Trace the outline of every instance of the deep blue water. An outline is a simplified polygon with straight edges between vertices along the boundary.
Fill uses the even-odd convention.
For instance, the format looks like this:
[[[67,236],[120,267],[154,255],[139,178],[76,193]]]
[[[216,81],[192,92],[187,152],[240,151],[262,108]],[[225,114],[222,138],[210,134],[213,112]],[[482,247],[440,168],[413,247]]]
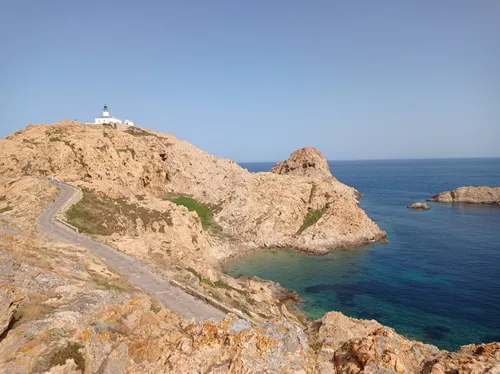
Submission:
[[[500,341],[500,206],[428,203],[431,209],[427,211],[413,211],[405,207],[412,202],[421,201],[438,193],[465,185],[500,186],[500,159],[485,159],[355,161],[329,162],[332,174],[344,183],[354,187],[364,194],[361,206],[388,234],[389,244],[376,244],[348,251],[316,256],[287,251],[253,253],[227,264],[227,272],[232,275],[256,276],[276,281],[286,287],[297,291],[305,301],[299,305],[310,318],[320,318],[326,311],[335,310],[356,318],[373,318],[406,336],[434,344],[443,349],[453,350],[463,344]],[[241,165],[252,171],[269,171],[273,163],[248,163]]]

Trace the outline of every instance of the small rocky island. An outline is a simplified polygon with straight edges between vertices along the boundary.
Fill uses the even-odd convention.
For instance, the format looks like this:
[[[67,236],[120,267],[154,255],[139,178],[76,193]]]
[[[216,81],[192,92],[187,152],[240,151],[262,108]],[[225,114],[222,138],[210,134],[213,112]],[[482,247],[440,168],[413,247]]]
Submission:
[[[468,186],[463,186],[451,191],[446,191],[429,198],[427,201],[443,203],[459,203],[482,204],[496,204],[500,205],[500,187],[492,187],[482,186],[478,187]]]
[[[416,202],[408,206],[407,207],[407,208],[417,210],[428,210],[430,209],[428,205],[426,203],[422,202]]]

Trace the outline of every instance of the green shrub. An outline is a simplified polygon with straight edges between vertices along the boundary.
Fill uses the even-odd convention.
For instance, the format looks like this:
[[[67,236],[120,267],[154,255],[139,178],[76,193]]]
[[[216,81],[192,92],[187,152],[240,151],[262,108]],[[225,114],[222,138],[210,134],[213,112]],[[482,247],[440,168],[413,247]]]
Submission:
[[[109,331],[114,331],[116,327],[116,324],[112,322],[108,322],[100,321],[99,320],[94,322],[94,329],[97,334],[98,334]]]
[[[316,223],[322,216],[326,210],[329,206],[327,202],[321,209],[317,210],[309,210],[309,211],[304,219],[304,221],[297,233],[297,234],[301,234],[304,230]]]
[[[197,201],[191,197],[187,196],[178,196],[171,200],[171,201],[180,206],[186,207],[190,211],[195,211],[200,218],[203,229],[213,229],[211,230],[221,231],[222,229],[213,219],[213,215],[211,207],[205,204],[201,203]]]
[[[58,340],[61,338],[65,337],[67,334],[64,330],[58,329],[53,329],[49,331],[49,339],[52,340]]]

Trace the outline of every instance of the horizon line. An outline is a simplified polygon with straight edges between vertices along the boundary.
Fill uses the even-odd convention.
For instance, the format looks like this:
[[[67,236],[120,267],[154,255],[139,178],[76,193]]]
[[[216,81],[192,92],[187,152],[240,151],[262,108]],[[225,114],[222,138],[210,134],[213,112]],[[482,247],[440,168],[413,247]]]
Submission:
[[[472,157],[431,157],[409,158],[391,158],[369,159],[326,159],[327,162],[338,162],[340,161],[345,162],[345,161],[349,162],[360,161],[407,161],[430,160],[457,160],[480,159],[500,159],[500,156],[474,156]],[[234,161],[237,163],[276,163],[281,162],[286,160],[279,161],[273,160],[270,161],[268,160],[266,161]]]

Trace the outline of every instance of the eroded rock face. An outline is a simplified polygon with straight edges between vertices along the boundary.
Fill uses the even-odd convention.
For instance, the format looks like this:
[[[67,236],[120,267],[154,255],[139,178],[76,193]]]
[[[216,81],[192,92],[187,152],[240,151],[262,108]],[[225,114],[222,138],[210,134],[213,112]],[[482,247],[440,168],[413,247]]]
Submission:
[[[444,203],[460,203],[483,204],[500,204],[500,187],[492,187],[482,186],[480,187],[464,186],[451,191],[445,191],[428,199],[428,201]]]
[[[432,360],[439,356],[440,352],[436,347],[409,340],[399,335],[392,329],[385,327],[381,327],[369,335],[359,339],[353,339],[345,343],[335,352],[333,361],[336,373],[422,373],[427,362]]]
[[[24,298],[23,294],[16,288],[11,286],[5,285],[0,285],[0,336],[7,330],[10,324],[13,319],[15,312]]]
[[[457,352],[449,352],[443,353],[437,361],[432,363],[432,374],[462,373],[466,374],[487,373],[491,373],[496,374],[500,373],[500,343],[495,343],[475,345],[474,344],[461,347]]]
[[[406,207],[410,209],[421,210],[428,210],[430,209],[426,203],[422,202],[417,202],[412,204]]]
[[[307,148],[302,148],[292,153],[288,159],[282,162],[277,163],[270,171],[271,173],[300,176],[313,177],[332,177],[326,160],[320,151],[312,147],[305,147]]]

